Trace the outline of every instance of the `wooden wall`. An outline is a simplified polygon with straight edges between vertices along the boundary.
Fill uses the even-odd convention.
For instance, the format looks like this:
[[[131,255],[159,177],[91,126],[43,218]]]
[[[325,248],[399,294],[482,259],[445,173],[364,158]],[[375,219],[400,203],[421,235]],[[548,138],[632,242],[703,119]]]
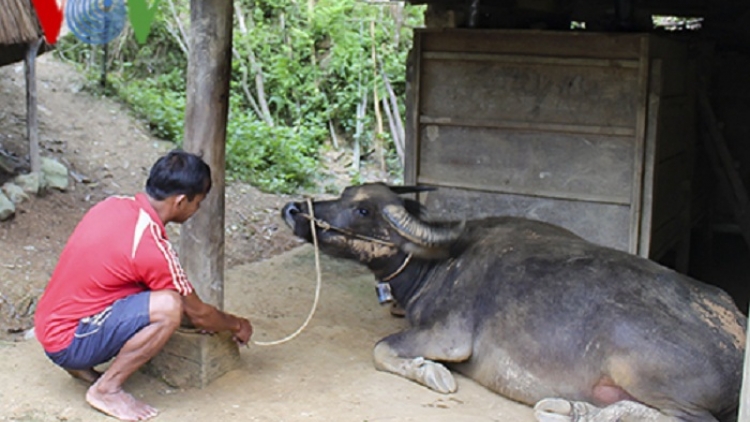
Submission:
[[[689,222],[689,184],[694,140],[692,79],[685,46],[645,34],[590,33],[516,30],[417,30],[409,70],[407,149],[405,182],[439,186],[439,190],[422,198],[440,220],[491,215],[520,215],[560,224],[595,242],[645,256],[658,257],[679,243],[686,245]]]

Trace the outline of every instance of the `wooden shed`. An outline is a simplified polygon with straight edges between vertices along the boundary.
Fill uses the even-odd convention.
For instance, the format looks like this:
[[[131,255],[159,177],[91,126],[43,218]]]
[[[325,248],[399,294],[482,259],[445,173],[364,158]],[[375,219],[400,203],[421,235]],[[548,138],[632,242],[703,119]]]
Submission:
[[[686,272],[693,227],[708,226],[701,234],[723,227],[742,235],[750,246],[750,203],[745,188],[750,182],[750,121],[747,117],[750,80],[740,68],[724,63],[750,63],[750,36],[750,3],[737,0],[602,0],[580,1],[410,0],[414,4],[426,4],[426,29],[416,30],[407,72],[407,101],[405,182],[437,186],[441,189],[420,196],[439,220],[494,215],[518,215],[557,223],[595,242],[654,259]]]
[[[494,215],[514,215],[535,218],[561,225],[592,241],[657,260],[678,246],[686,259],[690,220],[690,181],[695,142],[693,65],[688,57],[686,43],[647,33],[608,33],[507,30],[438,29],[416,31],[410,74],[412,85],[409,101],[405,181],[441,187],[424,197],[430,208],[446,219]]]

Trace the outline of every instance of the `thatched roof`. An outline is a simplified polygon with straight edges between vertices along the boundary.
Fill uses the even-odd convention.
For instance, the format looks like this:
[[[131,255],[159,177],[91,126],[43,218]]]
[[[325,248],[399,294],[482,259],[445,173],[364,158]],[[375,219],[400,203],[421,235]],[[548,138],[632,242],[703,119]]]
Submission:
[[[37,40],[44,35],[38,22],[31,0],[0,0],[0,66],[2,66],[23,60],[28,50],[30,43]],[[48,50],[48,46],[43,42],[38,54]]]
[[[0,48],[5,45],[22,44],[27,44],[40,38],[43,34],[40,27],[32,5],[31,0],[0,0]]]

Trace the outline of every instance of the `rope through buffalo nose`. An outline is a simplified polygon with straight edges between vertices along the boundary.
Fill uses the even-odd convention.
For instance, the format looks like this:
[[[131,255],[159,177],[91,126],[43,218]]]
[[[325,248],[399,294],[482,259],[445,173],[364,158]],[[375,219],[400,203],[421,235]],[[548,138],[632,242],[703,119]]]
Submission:
[[[363,240],[388,246],[398,248],[396,244],[392,242],[372,237],[359,234],[339,227],[333,226],[327,222],[315,218],[311,199],[308,197],[306,200],[310,214],[304,213],[298,210],[297,214],[304,218],[309,219],[313,238],[315,241],[316,254],[318,248],[316,235],[314,226],[318,226],[325,231],[329,230],[338,232],[347,236]],[[382,282],[387,282],[393,279],[403,271],[412,259],[412,253],[409,253],[403,262],[394,272],[379,280]]]
[[[343,234],[347,236],[371,242],[393,247],[398,247],[395,243],[385,240],[359,234],[346,229],[334,226],[327,222],[315,218],[311,201],[308,197],[308,209],[310,210],[310,214],[299,212],[297,213],[302,217],[309,220],[311,223],[311,229],[313,232],[313,236],[315,236],[313,224],[325,231],[335,231]]]
[[[316,285],[314,301],[310,311],[306,319],[300,327],[293,333],[279,340],[265,342],[253,341],[254,344],[261,346],[268,346],[281,344],[293,339],[305,329],[311,320],[316,310],[319,301],[321,284],[321,274],[319,254],[319,247],[315,230],[315,221],[311,198],[306,198],[311,215],[310,220],[310,228],[312,232],[315,256],[316,274]]]

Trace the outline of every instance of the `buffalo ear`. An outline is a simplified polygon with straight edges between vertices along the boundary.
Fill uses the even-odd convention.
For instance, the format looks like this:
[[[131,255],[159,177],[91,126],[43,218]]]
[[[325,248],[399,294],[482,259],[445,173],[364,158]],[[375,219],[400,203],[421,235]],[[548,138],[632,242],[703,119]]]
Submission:
[[[436,187],[420,185],[408,185],[406,186],[388,186],[390,190],[397,194],[404,194],[431,191],[437,190]]]

